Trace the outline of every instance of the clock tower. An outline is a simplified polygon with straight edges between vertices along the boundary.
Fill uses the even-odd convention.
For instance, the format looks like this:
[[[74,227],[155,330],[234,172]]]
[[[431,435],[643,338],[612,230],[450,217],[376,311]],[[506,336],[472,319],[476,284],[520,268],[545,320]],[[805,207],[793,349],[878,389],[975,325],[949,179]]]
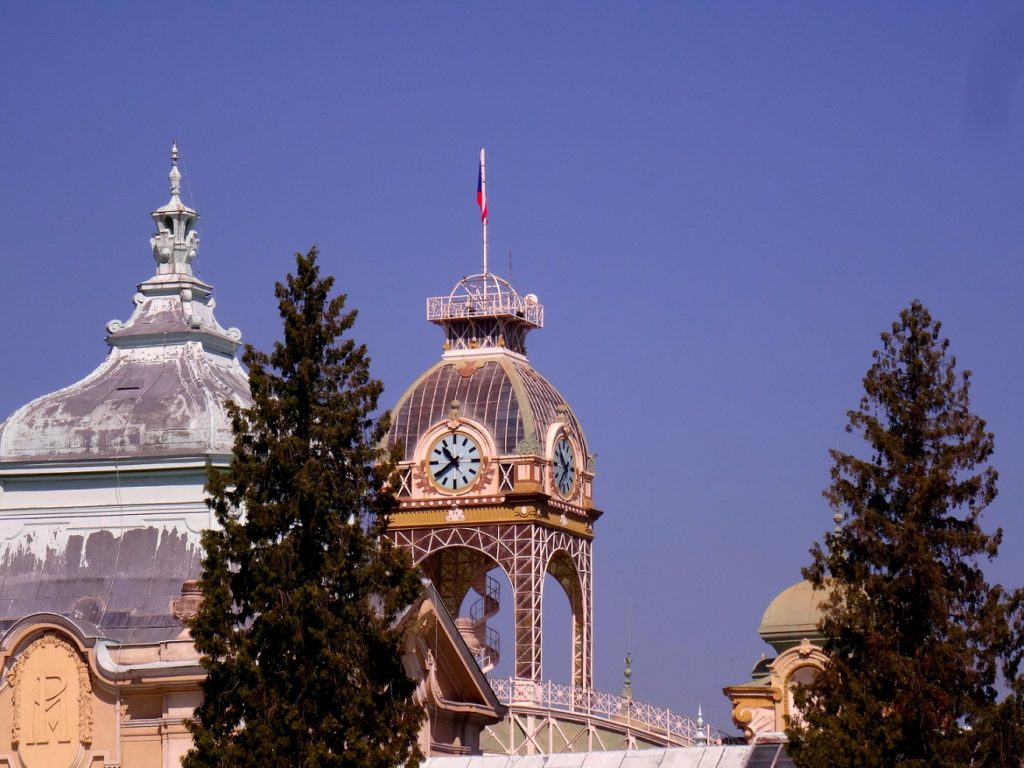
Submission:
[[[508,578],[512,590],[514,677],[528,683],[542,680],[542,601],[545,576],[550,573],[567,594],[572,614],[572,685],[584,689],[592,688],[592,545],[594,524],[600,515],[592,500],[593,462],[580,422],[559,392],[528,362],[525,343],[528,332],[543,326],[544,310],[534,295],[520,296],[507,281],[486,271],[460,280],[447,296],[427,299],[427,318],[445,331],[442,359],[421,375],[401,397],[393,410],[389,444],[400,446],[398,502],[388,528],[393,541],[406,548],[433,583],[485,671],[495,666],[499,640],[487,621],[500,607],[498,583],[490,574],[499,568]]]

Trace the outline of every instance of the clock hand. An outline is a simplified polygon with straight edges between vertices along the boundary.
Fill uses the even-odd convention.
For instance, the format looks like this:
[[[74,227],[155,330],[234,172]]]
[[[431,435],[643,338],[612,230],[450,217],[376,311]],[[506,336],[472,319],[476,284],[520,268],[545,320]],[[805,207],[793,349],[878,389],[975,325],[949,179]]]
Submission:
[[[457,458],[452,457],[448,463],[439,471],[434,475],[435,479],[438,479],[447,474],[448,470],[453,467],[457,467],[459,462]]]

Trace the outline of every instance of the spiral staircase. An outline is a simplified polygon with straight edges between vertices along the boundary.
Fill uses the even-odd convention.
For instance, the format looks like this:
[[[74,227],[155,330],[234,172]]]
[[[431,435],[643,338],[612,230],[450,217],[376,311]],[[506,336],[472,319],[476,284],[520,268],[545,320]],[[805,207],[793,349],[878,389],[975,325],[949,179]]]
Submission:
[[[500,583],[494,578],[481,571],[473,577],[470,587],[479,597],[470,605],[469,616],[456,619],[456,624],[462,637],[474,655],[484,674],[490,671],[498,664],[500,656],[500,637],[498,632],[487,624],[488,620],[498,613],[500,606]]]

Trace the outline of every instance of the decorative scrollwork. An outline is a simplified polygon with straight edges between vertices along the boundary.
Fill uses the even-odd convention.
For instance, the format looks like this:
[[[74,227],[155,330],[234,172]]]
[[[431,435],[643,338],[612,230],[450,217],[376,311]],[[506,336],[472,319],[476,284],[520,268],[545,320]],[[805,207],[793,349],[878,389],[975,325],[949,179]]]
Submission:
[[[154,235],[150,240],[154,258],[158,264],[169,263],[172,261],[174,250],[174,237],[172,233],[168,231],[162,231]]]
[[[450,405],[450,409],[447,424],[450,429],[455,430],[460,426],[462,421],[460,411],[461,404],[458,399],[453,399]]]
[[[516,448],[517,454],[521,456],[532,455],[542,455],[544,450],[535,436],[529,435],[519,442]]]
[[[200,240],[197,232],[193,231],[186,237],[184,245],[184,251],[183,263],[190,264],[195,260],[200,242]]]

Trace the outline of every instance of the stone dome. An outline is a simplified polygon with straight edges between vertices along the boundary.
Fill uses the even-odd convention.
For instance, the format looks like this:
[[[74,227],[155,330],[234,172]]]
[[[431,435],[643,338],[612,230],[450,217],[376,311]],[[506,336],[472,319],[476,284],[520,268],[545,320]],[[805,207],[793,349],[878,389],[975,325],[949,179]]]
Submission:
[[[482,350],[479,355],[448,355],[424,373],[401,397],[393,410],[389,443],[400,442],[404,447],[403,459],[411,461],[421,435],[450,415],[453,400],[458,400],[459,417],[476,421],[492,435],[499,455],[542,454],[547,432],[552,424],[562,421],[578,435],[585,456],[589,454],[579,421],[561,394],[521,356],[504,351]]]
[[[158,228],[151,241],[157,274],[139,285],[133,314],[127,322],[113,320],[107,324],[109,354],[95,371],[77,383],[28,403],[0,424],[0,462],[21,462],[219,454],[229,454],[233,446],[232,427],[225,402],[230,400],[244,407],[251,403],[246,374],[234,355],[240,343],[240,331],[221,327],[214,316],[213,288],[193,275],[191,266],[200,244],[194,225],[199,215],[179,200],[180,182],[176,148],[172,152],[171,200],[151,214]]]
[[[792,585],[781,592],[771,601],[764,613],[758,631],[760,636],[780,652],[799,643],[804,638],[814,641],[822,639],[818,624],[822,616],[822,604],[829,596],[828,589],[815,589],[811,582],[804,580]]]
[[[221,327],[214,315],[213,289],[192,273],[200,238],[194,228],[199,214],[181,202],[176,146],[172,150],[170,201],[151,214],[156,230],[150,241],[156,272],[137,286],[131,318],[107,323],[107,356],[93,372],[70,386],[30,402],[0,423],[0,635],[28,615],[47,612],[94,624],[105,638],[128,643],[161,643],[181,636],[191,594],[181,586],[201,576],[201,532],[211,523],[205,487],[208,466],[225,466],[234,442],[226,402],[251,403],[246,374],[235,357],[241,333]]]
[[[127,458],[131,457],[230,454],[233,444],[232,426],[224,403],[229,399],[243,406],[250,402],[246,376],[236,360],[208,353],[200,343],[185,343],[175,350],[160,350],[144,357],[136,351],[114,347],[102,365],[86,378],[69,387],[37,399],[16,411],[0,427],[0,462]]]

